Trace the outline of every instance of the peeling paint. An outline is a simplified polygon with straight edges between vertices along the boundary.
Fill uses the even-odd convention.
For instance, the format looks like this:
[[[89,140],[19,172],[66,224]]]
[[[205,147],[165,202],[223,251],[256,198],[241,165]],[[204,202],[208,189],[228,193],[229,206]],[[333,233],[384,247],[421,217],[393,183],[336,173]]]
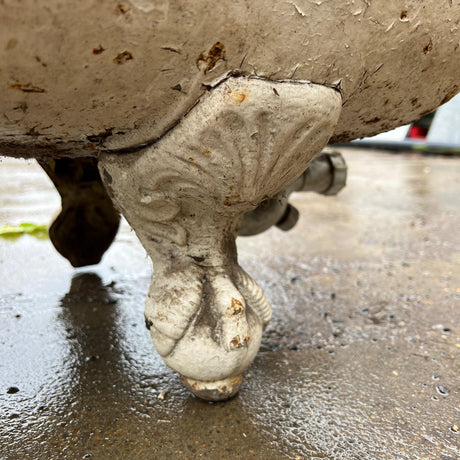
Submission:
[[[225,60],[225,46],[220,42],[216,42],[207,53],[201,53],[196,62],[197,67],[205,73],[205,74],[213,69],[219,60]]]
[[[122,51],[124,52],[119,53],[113,60],[114,63],[119,64],[123,64],[133,59],[133,56],[131,52],[127,51]]]

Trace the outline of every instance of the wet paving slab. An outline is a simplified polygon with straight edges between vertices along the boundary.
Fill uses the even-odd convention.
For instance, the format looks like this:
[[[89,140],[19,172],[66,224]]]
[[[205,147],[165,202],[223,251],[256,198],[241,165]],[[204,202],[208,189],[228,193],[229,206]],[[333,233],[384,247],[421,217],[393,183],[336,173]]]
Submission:
[[[302,212],[298,225],[287,234],[275,228],[259,236],[238,239],[240,263],[262,286],[273,307],[273,318],[264,335],[259,355],[248,371],[240,393],[228,403],[201,402],[184,389],[178,376],[165,365],[154,350],[143,320],[143,305],[153,269],[150,261],[127,224],[123,224],[116,240],[99,265],[74,270],[54,249],[49,240],[26,235],[12,239],[0,238],[0,459],[140,458],[145,459],[429,459],[452,460],[460,456],[460,159],[341,149],[349,166],[348,186],[335,198],[309,194],[294,194],[290,201]],[[59,198],[45,174],[33,163],[3,158],[0,164],[0,224],[47,223],[59,208]]]

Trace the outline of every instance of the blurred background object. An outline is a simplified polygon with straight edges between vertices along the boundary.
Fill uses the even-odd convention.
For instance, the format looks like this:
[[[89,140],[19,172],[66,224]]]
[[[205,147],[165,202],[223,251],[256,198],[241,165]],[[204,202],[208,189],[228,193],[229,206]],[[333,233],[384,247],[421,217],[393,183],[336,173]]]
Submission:
[[[411,124],[399,127],[395,129],[372,137],[360,139],[351,142],[350,144],[356,147],[365,147],[380,148],[392,150],[415,150],[429,153],[456,154],[460,154],[460,95],[458,95],[440,107],[435,111],[426,115],[419,120]]]

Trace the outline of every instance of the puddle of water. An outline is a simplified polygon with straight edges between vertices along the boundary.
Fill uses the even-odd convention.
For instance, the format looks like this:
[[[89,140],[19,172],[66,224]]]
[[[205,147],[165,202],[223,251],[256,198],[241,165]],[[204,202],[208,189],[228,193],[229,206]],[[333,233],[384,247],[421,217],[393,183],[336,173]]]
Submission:
[[[100,265],[76,270],[55,252],[50,242],[25,235],[14,241],[0,239],[0,458],[115,458],[304,459],[323,458],[346,459],[377,458],[458,457],[458,434],[450,428],[459,425],[459,300],[460,276],[458,195],[460,164],[458,160],[349,152],[349,186],[336,198],[297,194],[291,201],[303,212],[298,227],[286,234],[274,228],[263,235],[239,240],[241,263],[265,289],[274,309],[274,317],[265,334],[260,352],[238,397],[225,404],[206,404],[187,394],[177,376],[165,366],[152,347],[143,319],[143,305],[153,269],[131,229],[124,222],[117,238]],[[47,223],[59,206],[59,198],[44,173],[29,163],[6,159],[0,163],[0,224],[27,222]]]

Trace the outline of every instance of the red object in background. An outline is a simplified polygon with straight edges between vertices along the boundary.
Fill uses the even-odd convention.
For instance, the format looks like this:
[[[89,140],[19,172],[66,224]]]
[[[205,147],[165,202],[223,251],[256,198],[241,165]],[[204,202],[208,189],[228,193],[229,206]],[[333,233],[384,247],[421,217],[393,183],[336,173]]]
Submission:
[[[414,124],[410,128],[408,133],[407,138],[425,140],[428,133],[428,128],[426,127]]]

